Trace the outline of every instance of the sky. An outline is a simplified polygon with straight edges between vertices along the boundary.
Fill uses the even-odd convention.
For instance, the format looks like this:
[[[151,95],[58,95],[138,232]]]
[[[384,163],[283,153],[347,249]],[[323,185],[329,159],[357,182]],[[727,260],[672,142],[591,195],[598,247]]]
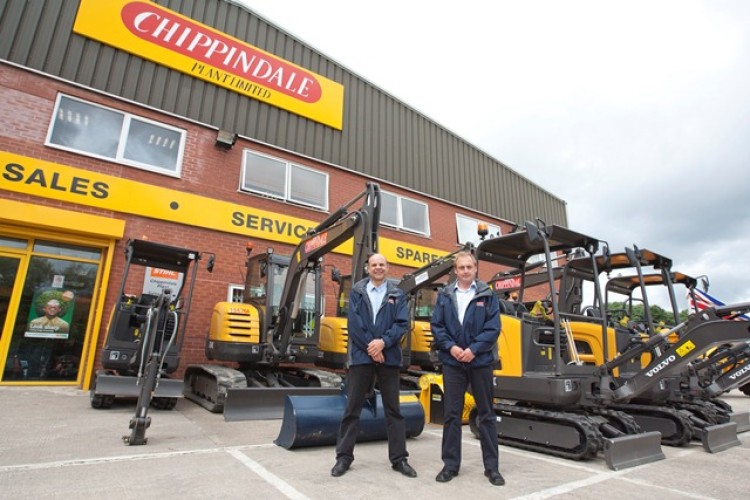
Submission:
[[[568,227],[605,241],[614,252],[636,245],[674,259],[674,269],[693,276],[708,275],[709,293],[727,303],[750,301],[750,201],[747,194],[750,183],[750,2],[743,0],[522,0],[465,1],[413,0],[366,2],[331,0],[235,0],[474,145],[567,203]]]

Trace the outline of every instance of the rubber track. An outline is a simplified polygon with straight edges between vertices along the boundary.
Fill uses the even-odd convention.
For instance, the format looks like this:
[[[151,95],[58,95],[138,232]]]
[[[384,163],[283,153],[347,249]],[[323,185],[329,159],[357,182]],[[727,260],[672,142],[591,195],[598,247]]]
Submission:
[[[495,414],[501,417],[505,416],[557,425],[564,427],[573,427],[580,435],[580,445],[574,449],[565,449],[541,442],[537,443],[529,441],[527,438],[519,439],[498,434],[498,440],[500,444],[574,460],[584,460],[596,457],[597,453],[603,449],[604,440],[596,425],[586,415],[565,412],[545,410],[506,404],[494,404]]]
[[[613,426],[625,434],[629,435],[638,434],[643,432],[633,416],[625,412],[609,408],[598,407],[589,411],[592,413],[603,417]]]
[[[658,418],[670,420],[676,424],[678,431],[670,436],[662,436],[661,442],[663,445],[679,447],[684,446],[691,441],[696,431],[694,426],[689,416],[677,409],[665,406],[634,404],[623,404],[619,405],[611,405],[610,408],[623,411],[631,415],[646,415],[654,418]]]

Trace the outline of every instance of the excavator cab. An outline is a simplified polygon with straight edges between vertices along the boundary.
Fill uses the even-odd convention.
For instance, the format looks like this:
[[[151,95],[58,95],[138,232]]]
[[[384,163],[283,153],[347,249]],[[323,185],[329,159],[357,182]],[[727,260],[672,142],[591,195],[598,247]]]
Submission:
[[[262,254],[252,255],[252,247],[248,247],[246,262],[246,276],[242,303],[217,303],[214,309],[205,348],[207,359],[230,360],[245,364],[273,364],[272,351],[268,346],[278,344],[281,337],[276,328],[279,320],[280,302],[290,262],[290,257],[276,254],[270,248]],[[318,289],[320,281],[320,267],[315,267],[302,284],[299,313],[291,324],[291,341],[288,347],[290,356],[295,362],[312,363],[316,358],[319,318],[322,308],[321,297]],[[268,335],[262,337],[260,332],[272,332]]]

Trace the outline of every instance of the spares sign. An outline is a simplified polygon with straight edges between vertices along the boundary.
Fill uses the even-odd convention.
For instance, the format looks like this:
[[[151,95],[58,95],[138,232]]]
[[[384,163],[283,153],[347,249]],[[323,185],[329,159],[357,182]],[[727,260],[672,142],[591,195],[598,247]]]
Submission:
[[[76,33],[152,61],[159,64],[335,128],[341,131],[343,116],[343,86],[335,82],[182,15],[150,2],[138,0],[81,0],[73,29]]]

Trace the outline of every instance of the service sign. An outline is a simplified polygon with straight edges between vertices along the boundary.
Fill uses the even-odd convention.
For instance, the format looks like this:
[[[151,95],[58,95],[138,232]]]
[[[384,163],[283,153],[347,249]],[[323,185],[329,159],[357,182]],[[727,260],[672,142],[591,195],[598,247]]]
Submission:
[[[153,3],[139,0],[81,0],[73,30],[76,33],[194,77],[313,120],[339,130],[342,130],[344,89],[342,85],[275,56],[254,46]]]

